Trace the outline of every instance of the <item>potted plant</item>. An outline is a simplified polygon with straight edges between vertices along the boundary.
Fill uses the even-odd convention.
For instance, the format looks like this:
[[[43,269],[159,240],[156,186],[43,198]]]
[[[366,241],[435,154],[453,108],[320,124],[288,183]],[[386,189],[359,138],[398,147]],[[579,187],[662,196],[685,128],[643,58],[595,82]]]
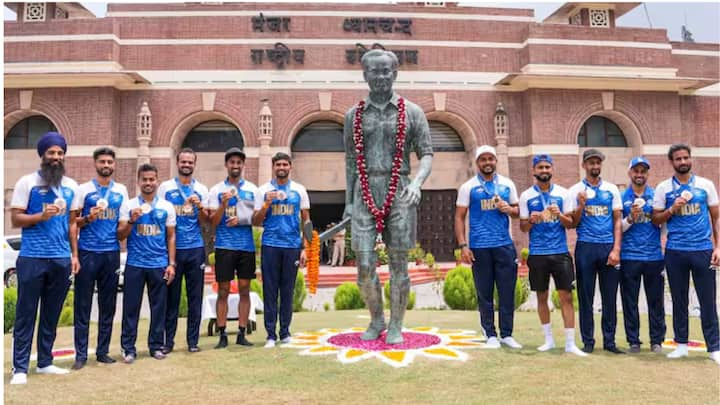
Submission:
[[[461,249],[455,249],[454,251],[454,255],[456,263],[456,266],[459,266],[461,263]]]
[[[521,277],[527,277],[529,272],[529,269],[527,265],[527,260],[529,256],[529,249],[527,248],[522,248],[520,254],[520,262],[518,268],[518,276]]]

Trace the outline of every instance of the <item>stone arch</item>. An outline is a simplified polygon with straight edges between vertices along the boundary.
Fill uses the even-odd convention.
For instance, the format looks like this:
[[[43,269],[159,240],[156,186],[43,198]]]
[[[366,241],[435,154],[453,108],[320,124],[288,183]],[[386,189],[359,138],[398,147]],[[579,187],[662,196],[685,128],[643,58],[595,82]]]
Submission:
[[[344,115],[339,112],[331,110],[326,111],[317,111],[308,113],[298,120],[288,132],[288,135],[283,145],[287,146],[288,150],[291,150],[292,143],[300,131],[306,126],[317,121],[330,121],[335,122],[341,125],[344,125]]]
[[[197,111],[183,118],[175,127],[170,137],[170,141],[169,145],[174,154],[178,150],[179,150],[187,134],[194,128],[204,122],[214,120],[220,120],[228,122],[238,128],[243,139],[244,146],[248,147],[248,137],[245,131],[237,121],[223,112],[215,111]]]
[[[38,115],[45,117],[53,123],[57,129],[66,139],[69,144],[74,141],[74,134],[68,118],[61,110],[50,103],[45,102],[41,100],[33,100],[33,109],[18,109],[5,115],[4,120],[4,138],[8,136],[9,131],[18,123],[24,119]]]
[[[577,137],[581,127],[591,116],[599,116],[607,118],[613,121],[622,130],[629,148],[632,148],[634,153],[642,153],[643,138],[642,134],[647,132],[647,127],[643,121],[639,120],[639,115],[633,110],[623,103],[616,99],[615,104],[622,109],[604,110],[601,102],[596,102],[585,106],[574,113],[569,121],[564,138],[565,143],[572,144],[577,144]],[[642,127],[638,126],[637,122],[641,123]]]

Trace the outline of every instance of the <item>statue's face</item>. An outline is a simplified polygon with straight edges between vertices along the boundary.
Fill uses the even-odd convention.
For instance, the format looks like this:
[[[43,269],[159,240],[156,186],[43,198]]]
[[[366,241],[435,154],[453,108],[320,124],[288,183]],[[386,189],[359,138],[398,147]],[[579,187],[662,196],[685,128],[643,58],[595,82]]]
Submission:
[[[390,57],[382,55],[380,56],[374,57],[367,62],[367,67],[364,71],[363,75],[370,88],[371,92],[378,93],[386,93],[392,91],[392,85],[397,75],[397,71],[392,68],[392,61]]]

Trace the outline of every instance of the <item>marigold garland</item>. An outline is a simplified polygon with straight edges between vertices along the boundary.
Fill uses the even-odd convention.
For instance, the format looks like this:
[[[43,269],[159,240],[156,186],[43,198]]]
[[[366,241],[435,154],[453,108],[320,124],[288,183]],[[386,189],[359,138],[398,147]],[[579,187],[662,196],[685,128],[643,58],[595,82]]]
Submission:
[[[312,235],[312,239],[307,250],[307,281],[310,294],[315,294],[317,291],[317,287],[319,278],[320,256],[320,241],[318,231],[313,231]]]
[[[400,169],[402,165],[405,142],[406,131],[405,112],[405,104],[404,100],[401,96],[398,100],[397,131],[397,135],[395,141],[395,153],[393,157],[393,162],[391,170],[391,175],[387,194],[382,208],[378,208],[370,191],[365,156],[364,134],[362,128],[362,118],[365,106],[365,102],[361,100],[356,108],[353,126],[353,136],[356,154],[356,163],[358,171],[363,201],[375,219],[377,233],[381,234],[385,226],[385,219],[388,215],[396,194],[400,175]]]

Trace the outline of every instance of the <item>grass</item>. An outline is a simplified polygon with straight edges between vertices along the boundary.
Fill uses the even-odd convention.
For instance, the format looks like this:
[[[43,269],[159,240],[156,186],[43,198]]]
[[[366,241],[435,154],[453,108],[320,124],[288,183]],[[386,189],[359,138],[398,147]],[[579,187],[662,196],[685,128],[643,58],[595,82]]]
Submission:
[[[543,340],[536,314],[517,312],[514,336],[526,347],[516,351],[504,348],[497,351],[469,350],[470,358],[466,363],[435,360],[419,357],[407,368],[395,369],[374,358],[345,366],[331,356],[299,356],[296,349],[261,349],[265,334],[260,329],[249,338],[257,345],[250,349],[234,346],[234,336],[230,336],[231,346],[225,350],[212,350],[217,338],[201,336],[200,345],[204,351],[189,355],[184,344],[184,320],[180,321],[176,350],[164,362],[149,358],[146,347],[147,321],[141,322],[138,343],[139,357],[135,364],[100,365],[92,359],[83,370],[64,376],[42,376],[31,372],[26,386],[8,386],[11,364],[11,335],[5,335],[5,384],[4,403],[9,404],[49,404],[132,403],[161,404],[238,402],[243,403],[493,403],[661,403],[674,404],[717,403],[720,398],[720,368],[709,360],[706,353],[694,352],[687,359],[672,361],[649,352],[649,344],[644,345],[642,354],[620,356],[599,351],[585,359],[564,354],[559,348],[547,354],[534,350]],[[364,310],[357,311],[305,312],[294,314],[293,332],[309,331],[327,327],[364,326],[368,321]],[[478,329],[478,313],[473,311],[407,311],[406,326],[433,326],[448,328]],[[58,329],[56,347],[72,347],[72,327]],[[558,313],[554,313],[555,338],[559,346],[563,343],[562,324]],[[112,355],[118,359],[120,325],[116,323],[111,347]],[[701,338],[699,320],[691,319],[691,338]],[[626,346],[620,315],[617,341],[621,347]],[[90,342],[96,342],[96,325],[92,325]],[[59,366],[70,367],[71,361],[58,362]],[[641,336],[646,341],[648,332],[644,327]],[[598,317],[595,336],[600,336]],[[642,317],[643,327],[648,321]],[[671,318],[667,325],[671,332]]]

